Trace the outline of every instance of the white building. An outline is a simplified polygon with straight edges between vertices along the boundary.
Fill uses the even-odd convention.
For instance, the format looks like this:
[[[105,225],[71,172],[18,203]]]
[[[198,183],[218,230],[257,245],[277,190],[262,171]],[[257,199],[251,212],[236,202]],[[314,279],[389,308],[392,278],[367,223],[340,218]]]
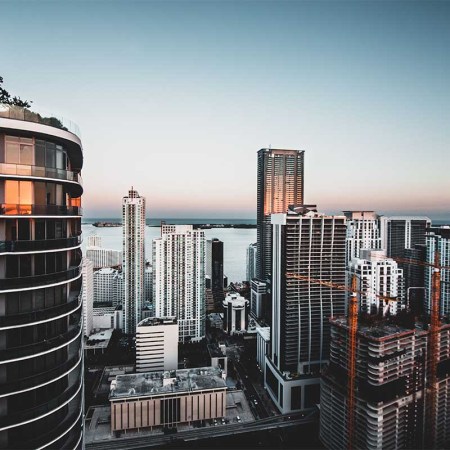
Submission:
[[[342,216],[331,216],[319,213],[314,205],[290,206],[286,214],[275,214],[271,216],[273,232],[272,243],[272,320],[270,353],[266,356],[265,383],[268,393],[281,413],[286,413],[313,408],[319,401],[320,373],[329,360],[330,329],[329,318],[337,314],[345,314],[346,306],[346,297],[344,291],[339,291],[318,283],[314,280],[324,280],[341,285],[345,285],[346,277],[346,218]],[[307,278],[300,278],[306,274]]]
[[[87,239],[87,249],[94,247],[102,247],[102,237],[96,234],[91,234],[93,235],[89,235]]]
[[[145,259],[144,247],[145,235],[145,198],[141,197],[132,187],[127,196],[123,198],[122,205],[123,258],[123,266],[125,295],[124,302],[124,316],[125,322],[124,333],[130,335],[134,335],[136,331],[136,324],[140,322],[144,296],[144,281]]]
[[[257,364],[264,373],[265,367],[265,356],[269,353],[270,347],[270,327],[256,327],[257,339]]]
[[[257,259],[257,245],[258,244],[254,243],[249,245],[247,249],[246,268],[246,280],[250,282],[251,282],[252,279],[256,277]]]
[[[248,326],[249,306],[249,301],[237,293],[229,293],[223,302],[224,312],[224,330],[230,334],[230,335],[243,333],[247,331]]]
[[[205,236],[203,230],[193,230],[192,225],[163,225],[161,231],[161,237],[153,240],[153,301],[156,317],[162,317],[173,316],[177,317],[179,328],[179,340],[184,342],[189,340],[196,341],[201,340],[205,335],[206,306],[205,301]]]
[[[360,258],[360,251],[366,249],[382,249],[380,223],[379,216],[373,211],[344,211],[347,226],[346,247],[346,256],[348,264],[353,258]]]
[[[354,258],[350,263],[348,269],[348,284],[349,286],[352,275],[356,274],[358,282],[358,290],[366,295],[360,295],[360,307],[362,311],[373,314],[380,313],[385,316],[389,312],[390,315],[396,315],[399,310],[405,308],[405,300],[403,270],[399,268],[397,262],[390,258],[386,258],[386,250],[361,250],[360,254],[360,258]],[[379,295],[386,297],[392,298],[392,301],[387,301],[379,298]]]
[[[94,297],[93,274],[93,265],[91,261],[87,258],[83,258],[82,265],[82,289],[81,296],[82,294],[83,312],[83,330],[85,336],[89,336],[93,328],[93,307]]]
[[[94,291],[94,304],[104,303],[109,303],[113,304],[116,297],[115,284],[114,280],[118,270],[111,268],[102,268],[102,269],[95,271],[93,275]]]
[[[440,315],[450,317],[450,230],[450,226],[443,226],[439,228],[431,228],[427,234],[426,239],[427,245],[426,256],[428,264],[434,264],[436,251],[439,251],[439,264],[444,267],[440,270],[441,279],[440,308]],[[429,266],[425,268],[426,312],[429,313],[431,309],[432,287],[432,279],[433,267]]]
[[[174,370],[178,369],[178,341],[179,333],[177,321],[176,317],[154,317],[145,319],[137,325],[136,334],[136,372],[165,371]]]
[[[88,247],[86,251],[86,255],[93,263],[94,270],[95,269],[110,267],[119,267],[122,263],[122,252],[115,250],[111,249],[107,249],[100,247]]]
[[[123,315],[123,311],[121,307],[107,306],[100,307],[93,307],[93,329],[97,330],[102,329],[111,329],[111,328],[123,330],[124,326]]]

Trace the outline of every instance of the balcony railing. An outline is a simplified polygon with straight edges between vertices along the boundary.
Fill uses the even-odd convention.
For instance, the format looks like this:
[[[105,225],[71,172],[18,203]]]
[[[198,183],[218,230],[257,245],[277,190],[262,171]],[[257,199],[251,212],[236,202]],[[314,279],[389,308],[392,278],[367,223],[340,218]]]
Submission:
[[[17,289],[41,286],[70,280],[78,276],[81,272],[81,266],[75,266],[63,271],[46,274],[23,277],[6,278],[0,279],[0,290]]]
[[[0,104],[0,118],[5,118],[18,120],[37,123],[54,127],[63,130],[68,131],[80,137],[80,131],[78,125],[71,121],[60,116],[40,109],[37,111],[35,107],[32,108],[36,111],[31,111],[30,109],[21,107],[3,104]]]
[[[48,205],[13,204],[1,203],[0,206],[0,215],[50,215],[50,216],[65,215],[82,216],[82,207],[72,206]]]
[[[17,381],[1,385],[0,386],[0,395],[31,389],[56,379],[64,374],[73,370],[80,364],[81,356],[81,350],[69,360],[58,366],[39,374]]]
[[[7,252],[15,252],[38,251],[61,249],[76,247],[81,244],[82,240],[81,235],[79,236],[55,239],[33,240],[0,241],[0,253]]]
[[[0,361],[14,360],[28,357],[32,357],[40,353],[48,351],[66,344],[78,335],[81,329],[81,323],[80,325],[75,326],[67,332],[50,339],[40,342],[23,346],[0,350]]]
[[[75,383],[58,396],[54,397],[43,404],[26,410],[13,413],[8,413],[8,415],[0,418],[0,428],[8,427],[9,426],[28,421],[41,416],[54,410],[74,396],[80,389],[82,383]]]
[[[0,317],[0,328],[16,326],[24,324],[31,324],[35,322],[43,321],[69,313],[81,307],[81,296],[77,296],[75,299],[67,303],[54,307],[43,309],[37,311],[9,316],[4,316]]]
[[[38,166],[7,163],[0,163],[0,174],[5,175],[30,176],[37,177],[49,178],[65,180],[75,182],[82,184],[82,179],[80,174],[70,171],[61,169]]]

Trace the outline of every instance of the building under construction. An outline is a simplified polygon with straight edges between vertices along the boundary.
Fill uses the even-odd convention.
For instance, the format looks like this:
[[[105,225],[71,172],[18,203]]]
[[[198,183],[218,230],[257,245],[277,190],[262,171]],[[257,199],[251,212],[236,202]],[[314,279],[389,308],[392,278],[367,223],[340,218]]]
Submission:
[[[321,379],[321,401],[320,436],[323,443],[330,449],[358,448],[365,449],[389,449],[434,447],[443,449],[450,440],[450,324],[441,324],[437,336],[437,364],[435,390],[430,393],[427,364],[430,333],[428,326],[416,323],[404,313],[395,317],[385,318],[378,316],[360,315],[356,334],[353,387],[349,390],[349,364],[352,345],[349,321],[346,317],[331,318],[330,364]],[[354,396],[349,403],[349,395]]]

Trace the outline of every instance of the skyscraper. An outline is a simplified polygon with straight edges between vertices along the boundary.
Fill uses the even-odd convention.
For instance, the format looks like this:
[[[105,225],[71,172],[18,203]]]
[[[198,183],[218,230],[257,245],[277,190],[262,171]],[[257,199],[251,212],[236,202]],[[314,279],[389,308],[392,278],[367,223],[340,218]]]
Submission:
[[[163,225],[160,238],[153,240],[153,301],[156,317],[163,317],[172,316],[176,317],[179,327],[179,338],[181,342],[201,340],[205,335],[206,306],[205,301],[205,266],[206,244],[203,230],[193,230],[192,225]]]
[[[257,253],[257,243],[253,243],[248,246],[247,250],[246,265],[246,280],[250,283],[252,279],[256,277],[256,273],[257,261],[256,257]]]
[[[214,239],[206,241],[206,269],[207,277],[209,274],[210,280],[210,286],[213,295],[214,301],[216,305],[220,304],[224,299],[224,265],[223,261],[224,251],[224,243],[215,237]]]
[[[329,281],[341,285],[345,284],[346,256],[345,252],[346,236],[345,216],[328,216],[317,212],[315,206],[290,207],[286,214],[272,214],[273,234],[272,311],[271,344],[271,352],[266,356],[265,384],[270,395],[282,413],[310,408],[319,401],[319,374],[329,357],[329,318],[337,314],[344,314],[346,301],[344,292],[316,283],[315,280]],[[297,279],[295,275],[305,276],[310,279]]]
[[[440,315],[450,318],[450,269],[447,267],[450,267],[450,226],[430,228],[426,238],[427,247],[426,252],[426,259],[428,264],[434,264],[436,252],[439,252],[439,264],[444,267],[440,270],[441,277]],[[432,277],[433,267],[429,266],[425,268],[426,308],[428,314],[430,310],[432,291]]]
[[[304,150],[299,150],[260,149],[258,153],[257,182],[257,276],[260,280],[264,281],[270,278],[272,267],[271,223],[270,218],[271,214],[286,212],[289,205],[301,205],[304,201]]]
[[[84,336],[89,336],[93,328],[93,314],[94,292],[93,270],[93,266],[92,261],[85,257],[82,262],[82,290],[83,314],[83,324]]]
[[[82,448],[82,398],[83,388],[82,365],[82,299],[80,295],[81,283],[81,202],[82,188],[80,174],[83,163],[83,151],[79,134],[69,121],[65,128],[60,120],[45,118],[24,108],[1,105],[0,110],[0,222],[0,365],[0,448]]]
[[[123,267],[125,292],[124,315],[124,330],[125,334],[132,335],[136,334],[136,325],[141,319],[141,314],[144,298],[145,247],[144,249],[145,233],[145,198],[140,196],[132,187],[127,196],[123,198],[122,205],[123,250]]]

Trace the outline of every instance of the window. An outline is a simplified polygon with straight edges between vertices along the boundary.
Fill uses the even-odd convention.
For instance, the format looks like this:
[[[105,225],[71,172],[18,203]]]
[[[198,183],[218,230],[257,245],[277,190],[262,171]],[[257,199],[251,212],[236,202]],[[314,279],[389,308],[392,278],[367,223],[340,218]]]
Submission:
[[[33,203],[32,188],[32,182],[28,181],[21,181],[5,180],[5,203],[9,204],[13,204],[30,205]]]
[[[22,138],[11,136],[6,136],[5,143],[5,162],[10,164],[14,164],[33,165],[34,143],[32,138]]]

